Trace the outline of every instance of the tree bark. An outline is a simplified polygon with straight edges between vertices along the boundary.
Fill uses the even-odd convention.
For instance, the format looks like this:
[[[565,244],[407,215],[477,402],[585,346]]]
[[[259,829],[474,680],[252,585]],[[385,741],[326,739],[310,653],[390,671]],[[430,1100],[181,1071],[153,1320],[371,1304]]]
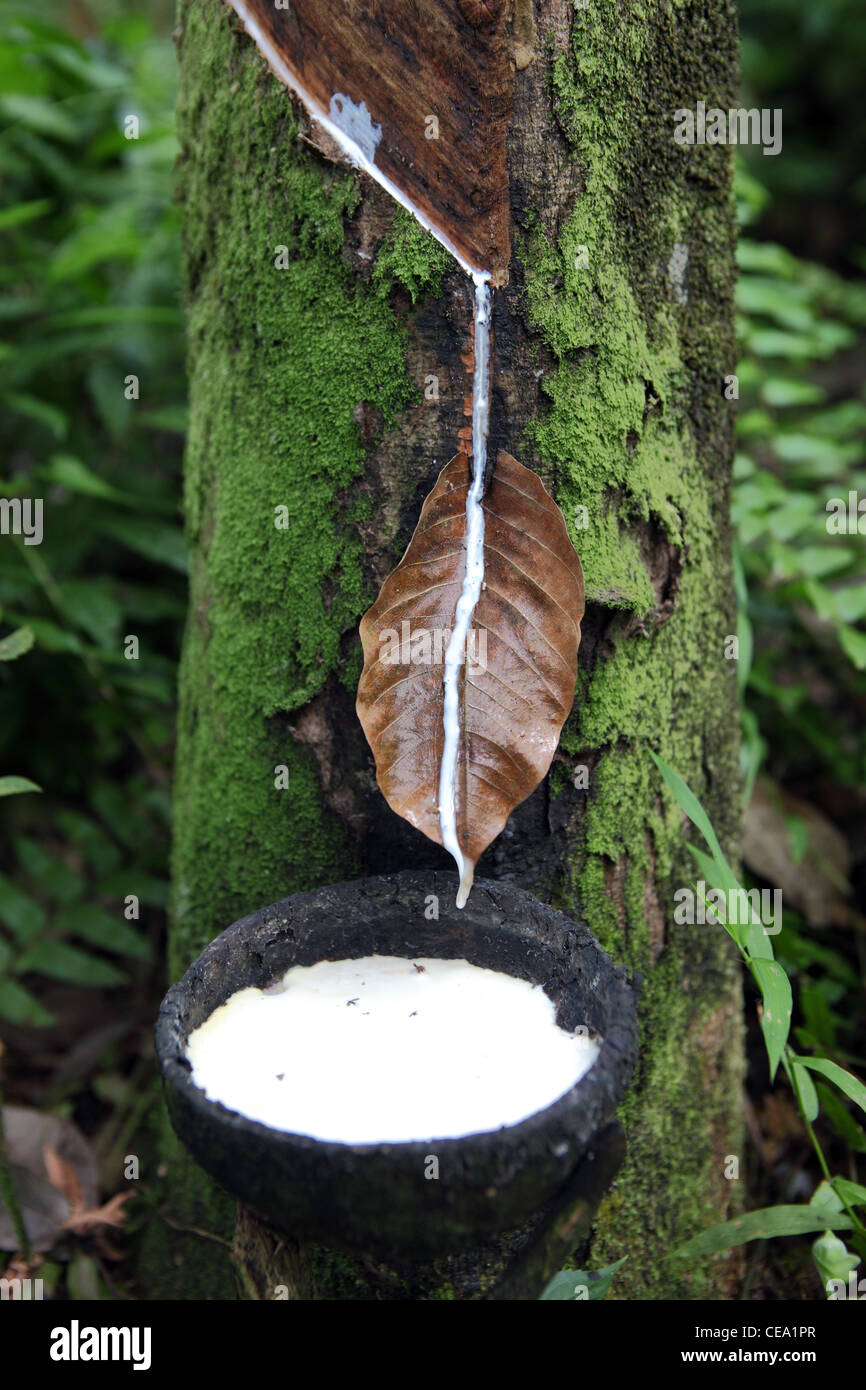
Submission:
[[[622,1112],[629,1154],[581,1258],[588,1269],[628,1255],[614,1297],[698,1297],[723,1293],[733,1268],[723,1260],[685,1271],[662,1257],[737,1202],[724,1160],[741,1152],[741,1005],[738,967],[722,929],[673,924],[673,891],[692,880],[683,819],[662,791],[648,749],[675,766],[703,800],[728,851],[735,848],[739,795],[735,663],[726,659],[725,637],[735,632],[728,515],[733,405],[723,397],[724,378],[734,372],[732,152],[722,146],[678,146],[672,113],[699,100],[726,109],[736,101],[736,18],[731,0],[576,8],[565,0],[512,0],[507,29],[516,72],[508,147],[513,253],[509,286],[495,295],[492,454],[502,447],[538,472],[563,509],[585,569],[588,602],[575,703],[550,774],[479,863],[478,875],[511,880],[587,924],[614,957],[643,973],[642,1050],[636,1081]],[[193,569],[178,732],[172,979],[225,925],[262,904],[330,880],[451,861],[386,807],[353,705],[361,661],[357,622],[405,547],[424,499],[464,428],[465,354],[471,330],[471,284],[440,247],[366,178],[322,155],[304,111],[271,74],[226,7],[181,0],[179,117],[189,328],[190,423],[185,500]],[[185,1277],[174,1296],[203,1297]],[[209,1296],[230,1296],[216,1271]],[[289,529],[277,529],[278,507],[288,508]]]

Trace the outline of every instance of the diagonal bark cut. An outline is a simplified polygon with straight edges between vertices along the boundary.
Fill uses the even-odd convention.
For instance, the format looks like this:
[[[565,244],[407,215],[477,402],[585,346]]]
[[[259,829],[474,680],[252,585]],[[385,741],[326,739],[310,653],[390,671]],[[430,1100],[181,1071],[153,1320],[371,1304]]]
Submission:
[[[550,766],[564,721],[572,708],[585,595],[582,569],[560,511],[537,476],[506,453],[500,451],[483,507],[485,516],[484,557],[485,581],[472,618],[459,689],[460,734],[455,782],[456,819],[459,847],[472,866],[503,828],[512,810],[536,788]],[[391,808],[437,843],[443,844],[437,795],[443,749],[443,663],[465,570],[466,498],[470,480],[470,461],[460,452],[445,466],[427,499],[406,552],[360,623],[364,663],[356,710],[375,758],[378,783]]]
[[[422,3],[395,4],[393,0],[296,0],[276,7],[273,0],[230,0],[250,34],[280,80],[303,90],[308,111],[331,120],[359,144],[378,172],[404,194],[415,214],[428,221],[475,270],[489,270],[494,286],[507,284],[510,255],[510,220],[506,138],[512,107],[513,67],[507,42],[505,5],[499,0],[478,6],[453,0],[426,0]]]

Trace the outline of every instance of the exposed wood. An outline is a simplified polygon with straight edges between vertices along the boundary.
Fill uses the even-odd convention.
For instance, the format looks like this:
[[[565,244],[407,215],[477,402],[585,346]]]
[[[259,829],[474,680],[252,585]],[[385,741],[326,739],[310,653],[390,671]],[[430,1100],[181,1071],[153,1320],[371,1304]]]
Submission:
[[[279,77],[269,43],[322,113],[334,115],[334,103],[341,96],[366,109],[373,124],[381,130],[372,161],[451,240],[463,257],[476,268],[489,270],[498,286],[507,281],[510,250],[506,132],[510,113],[512,71],[505,34],[503,0],[477,4],[447,0],[327,0],[291,0],[290,9],[276,9],[271,0],[231,0]],[[256,27],[266,35],[267,45],[255,31]]]

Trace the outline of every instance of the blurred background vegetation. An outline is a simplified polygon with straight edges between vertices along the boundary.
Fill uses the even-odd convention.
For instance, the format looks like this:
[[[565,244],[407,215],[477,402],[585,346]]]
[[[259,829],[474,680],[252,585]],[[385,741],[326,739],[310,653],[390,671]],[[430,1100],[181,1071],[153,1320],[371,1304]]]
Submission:
[[[50,520],[40,547],[5,536],[0,545],[0,988],[0,1025],[7,1100],[74,1122],[87,1135],[103,1195],[123,1189],[123,1156],[146,1145],[154,1081],[149,1029],[162,989],[175,667],[185,611],[185,555],[179,507],[184,419],[183,321],[179,295],[179,210],[174,201],[172,6],[155,0],[71,0],[40,9],[0,0],[0,495],[50,498]],[[783,888],[786,920],[775,949],[796,983],[799,1043],[863,1072],[866,857],[866,535],[828,533],[828,499],[866,498],[866,279],[863,66],[866,12],[857,0],[742,0],[743,102],[783,109],[783,154],[775,159],[750,150],[740,162],[739,437],[734,494],[746,799],[744,860],[754,883]],[[758,1039],[749,1078],[749,1206],[807,1198],[820,1178],[795,1109],[781,1085],[769,1091]],[[45,1244],[44,1276],[60,1296],[111,1297],[134,1294],[133,1273],[103,1235]],[[746,1297],[821,1297],[805,1241],[750,1245],[743,1288]],[[837,1170],[862,1181],[866,1135],[846,1102],[821,1087],[824,1106],[816,1128]],[[155,1216],[142,1181],[131,1225]]]

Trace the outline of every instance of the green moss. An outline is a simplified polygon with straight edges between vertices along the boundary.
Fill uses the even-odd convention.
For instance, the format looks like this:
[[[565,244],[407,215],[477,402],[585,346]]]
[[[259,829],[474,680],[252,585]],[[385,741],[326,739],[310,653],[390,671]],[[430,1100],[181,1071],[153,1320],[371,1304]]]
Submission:
[[[440,247],[398,222],[371,283],[360,284],[343,255],[345,223],[358,203],[357,179],[340,165],[323,172],[321,158],[300,139],[297,115],[287,92],[271,80],[250,44],[234,41],[229,23],[215,24],[198,3],[183,6],[182,77],[178,111],[189,311],[190,428],[186,467],[187,528],[193,555],[191,610],[182,668],[177,797],[175,930],[171,967],[176,973],[221,927],[253,907],[342,874],[350,860],[343,831],[322,808],[316,765],[288,731],[289,717],[318,693],[331,673],[342,672],[341,637],[364,607],[360,537],[340,499],[363,471],[365,455],[354,413],[365,402],[377,408],[386,431],[414,392],[405,370],[405,334],[383,291],[387,281],[402,277],[413,292],[436,277]],[[289,789],[275,789],[275,767],[288,767]],[[275,526],[279,507],[288,508],[288,530]]]
[[[373,275],[373,282],[381,295],[387,296],[396,282],[409,290],[413,304],[425,294],[440,295],[443,275],[453,268],[453,259],[441,244],[404,208],[397,205],[392,226],[381,242],[377,252]]]
[[[161,1150],[162,1159],[156,1181],[149,1179],[148,1199],[156,1208],[150,1211],[140,1237],[137,1261],[140,1295],[148,1300],[192,1301],[199,1300],[233,1300],[236,1291],[229,1252],[235,1221],[235,1203],[211,1183],[172,1133],[165,1118]]]
[[[358,1260],[335,1250],[317,1245],[310,1245],[308,1249],[314,1284],[321,1297],[336,1301],[365,1301],[369,1296],[362,1266]]]
[[[647,188],[642,118],[661,126],[679,101],[660,85],[671,66],[652,61],[659,45],[676,42],[677,16],[646,5],[644,24],[598,6],[576,12],[573,48],[552,63],[551,86],[556,113],[580,164],[585,187],[553,242],[532,218],[516,244],[524,268],[526,311],[557,365],[544,379],[549,408],[530,426],[529,437],[549,470],[585,570],[588,600],[624,614],[611,627],[603,658],[580,687],[577,708],[562,737],[564,751],[599,750],[578,848],[567,869],[561,895],[616,957],[643,972],[640,1073],[622,1111],[629,1142],[627,1164],[598,1218],[593,1264],[631,1255],[617,1282],[618,1296],[697,1296],[713,1286],[707,1271],[686,1275],[661,1261],[673,1246],[720,1216],[719,1144],[737,1144],[740,1070],[734,958],[722,933],[697,940],[700,928],[670,929],[663,944],[647,912],[648,884],[669,923],[674,883],[689,882],[690,866],[683,856],[681,815],[662,792],[646,749],[652,745],[705,796],[708,749],[729,791],[708,799],[724,830],[730,829],[737,781],[734,736],[735,673],[723,654],[723,638],[733,627],[726,516],[711,478],[718,475],[719,406],[693,400],[696,361],[720,383],[730,364],[731,214],[725,182],[715,198],[689,184],[680,153],[669,138]],[[682,579],[672,614],[661,623],[659,582],[647,560],[646,532],[672,547]],[[704,1031],[722,1008],[726,999],[729,1075],[700,1088]],[[701,286],[694,309],[674,271],[681,245]],[[708,274],[725,287],[716,307],[701,283]],[[643,187],[639,230],[635,228],[634,191]],[[712,446],[699,444],[696,418]]]

